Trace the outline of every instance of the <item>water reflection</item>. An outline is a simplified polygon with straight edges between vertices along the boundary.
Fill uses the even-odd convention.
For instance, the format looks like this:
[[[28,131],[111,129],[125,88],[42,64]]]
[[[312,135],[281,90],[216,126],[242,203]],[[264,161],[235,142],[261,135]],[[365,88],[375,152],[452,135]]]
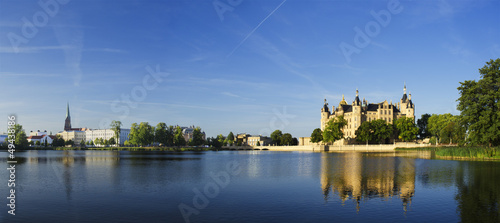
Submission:
[[[321,184],[325,201],[329,199],[330,191],[344,202],[347,200],[354,200],[358,206],[356,206],[358,213],[360,209],[360,200],[364,199],[379,198],[387,198],[397,196],[401,199],[404,211],[406,212],[408,204],[411,204],[411,200],[415,192],[415,160],[401,157],[372,157],[366,156],[362,153],[343,153],[341,154],[321,153]]]
[[[456,177],[456,184],[458,192],[455,198],[458,204],[457,207],[457,212],[459,212],[462,222],[500,222],[500,209],[499,205],[500,199],[500,171],[499,164],[494,162],[460,162]]]

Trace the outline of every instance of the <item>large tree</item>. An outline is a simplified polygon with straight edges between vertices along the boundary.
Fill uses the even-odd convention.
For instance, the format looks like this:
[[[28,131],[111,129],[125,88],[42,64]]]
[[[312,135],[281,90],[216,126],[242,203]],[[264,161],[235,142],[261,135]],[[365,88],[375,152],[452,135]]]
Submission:
[[[310,142],[315,143],[321,142],[323,140],[322,131],[320,128],[315,128],[317,129],[314,129],[312,133],[310,138]]]
[[[356,141],[362,143],[366,143],[374,141],[374,137],[375,139],[373,132],[374,132],[371,121],[366,121],[362,123],[355,132],[356,136]]]
[[[138,137],[139,131],[139,127],[137,123],[132,123],[131,125],[131,129],[129,135],[129,137],[128,144],[133,145],[138,145],[139,143],[139,135]],[[99,144],[94,141],[94,144],[98,145]]]
[[[323,141],[327,143],[332,143],[344,137],[343,131],[342,129],[347,125],[347,121],[345,120],[343,116],[339,116],[335,119],[333,119],[328,122],[323,132]]]
[[[398,138],[406,142],[409,141],[416,139],[416,135],[418,134],[418,129],[416,126],[413,118],[404,117],[400,117],[402,118],[397,119],[395,125],[399,133]]]
[[[111,128],[115,134],[116,142],[116,146],[121,143],[120,140],[120,134],[122,130],[122,122],[113,120],[111,123]]]
[[[18,148],[24,148],[28,146],[29,144],[25,131],[23,129],[22,125],[19,124],[15,124],[13,128],[14,132],[13,136],[15,137],[14,143],[17,149]],[[7,138],[10,139],[14,139],[11,137]],[[8,130],[11,131],[13,130]]]
[[[154,128],[147,122],[141,122],[139,125],[138,137],[138,141],[140,145],[144,146],[152,144],[154,139]]]
[[[461,120],[467,131],[469,141],[475,144],[482,144],[492,146],[500,145],[500,58],[487,62],[483,68],[479,69],[480,77],[479,81],[471,80],[460,82],[461,86],[458,88],[460,96],[458,100],[459,103],[457,108],[461,113]]]
[[[165,123],[161,122],[159,123],[158,123],[155,129],[155,142],[157,142],[163,145],[164,146],[166,146],[168,142],[167,137],[168,139],[167,132],[167,126]]]
[[[224,142],[225,145],[229,145],[228,144],[231,146],[234,142],[234,134],[231,132],[230,132]]]
[[[282,141],[282,137],[283,135],[281,130],[275,130],[270,136],[272,140],[275,145],[280,146]]]
[[[427,114],[422,114],[420,119],[417,120],[418,134],[419,138],[422,139],[430,137],[431,135],[428,130],[428,120],[431,116],[432,115],[425,113]]]
[[[388,124],[385,120],[381,119],[379,119],[371,121],[371,127],[373,130],[373,139],[375,142],[382,143],[389,139],[393,136],[394,129],[393,129],[392,125]]]
[[[203,135],[200,127],[196,127],[193,131],[193,137],[191,141],[190,139],[190,146],[199,146],[204,144],[205,142],[204,138],[203,140]]]
[[[183,134],[182,129],[181,127],[177,126],[175,130],[174,139],[174,145],[180,147],[180,146],[184,146],[186,145],[186,141]]]
[[[293,138],[291,134],[290,133],[286,133],[282,135],[281,140],[281,145],[293,145]]]
[[[449,113],[445,113],[447,114],[434,114],[429,117],[427,126],[428,128],[429,134],[436,137],[438,141],[438,143],[442,143],[443,137],[447,136],[448,132],[449,132],[449,128],[444,131],[442,130],[453,122],[458,122],[459,118],[458,116],[454,116]]]

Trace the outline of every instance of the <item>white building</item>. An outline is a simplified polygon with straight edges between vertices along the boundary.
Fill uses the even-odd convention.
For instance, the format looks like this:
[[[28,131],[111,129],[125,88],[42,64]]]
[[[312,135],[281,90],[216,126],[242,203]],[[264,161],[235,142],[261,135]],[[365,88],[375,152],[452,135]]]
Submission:
[[[114,137],[115,137],[115,132],[111,129],[95,129],[93,130],[89,129],[85,131],[86,138],[86,142],[93,141],[98,138],[102,138],[104,140],[108,140]],[[130,132],[130,129],[125,129],[121,128],[120,135],[118,143],[122,146],[126,140],[128,140]]]
[[[38,140],[39,143],[43,145],[45,142],[46,140],[47,142],[47,144],[52,144],[53,140],[54,138],[55,140],[55,136],[51,136],[46,134],[44,135],[31,135],[30,133],[30,136],[26,138],[28,142],[32,142],[32,140],[35,144]]]
[[[85,140],[85,131],[69,130],[71,131],[63,131],[56,134],[59,135],[66,141],[71,140],[75,143],[73,144],[79,146],[81,142],[83,140]]]

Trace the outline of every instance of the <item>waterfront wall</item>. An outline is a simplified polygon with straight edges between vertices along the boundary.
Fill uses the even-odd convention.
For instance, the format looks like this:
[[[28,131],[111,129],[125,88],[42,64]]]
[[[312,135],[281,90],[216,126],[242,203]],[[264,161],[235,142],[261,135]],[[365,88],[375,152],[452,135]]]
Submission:
[[[291,146],[224,146],[223,149],[248,150],[253,150],[258,149],[258,150],[281,151],[307,151],[311,152],[332,151],[359,151],[363,152],[370,151],[378,152],[383,151],[394,151],[395,148],[400,147],[410,148],[419,147],[423,147],[428,146],[427,144],[405,143],[397,143],[393,144],[389,144],[369,145],[331,145],[327,146],[323,145],[313,145]]]

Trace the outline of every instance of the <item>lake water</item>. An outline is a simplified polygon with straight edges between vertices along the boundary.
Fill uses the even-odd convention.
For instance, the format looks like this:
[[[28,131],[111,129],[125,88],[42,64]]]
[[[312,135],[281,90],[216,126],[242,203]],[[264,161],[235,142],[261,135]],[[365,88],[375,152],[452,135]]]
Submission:
[[[0,222],[186,222],[298,222],[500,222],[500,162],[458,161],[432,159],[432,154],[411,152],[391,153],[328,153],[249,151],[167,152],[100,151],[27,151],[17,153],[16,176],[16,216],[7,213],[9,200],[7,152],[1,152],[0,189],[2,203]]]

